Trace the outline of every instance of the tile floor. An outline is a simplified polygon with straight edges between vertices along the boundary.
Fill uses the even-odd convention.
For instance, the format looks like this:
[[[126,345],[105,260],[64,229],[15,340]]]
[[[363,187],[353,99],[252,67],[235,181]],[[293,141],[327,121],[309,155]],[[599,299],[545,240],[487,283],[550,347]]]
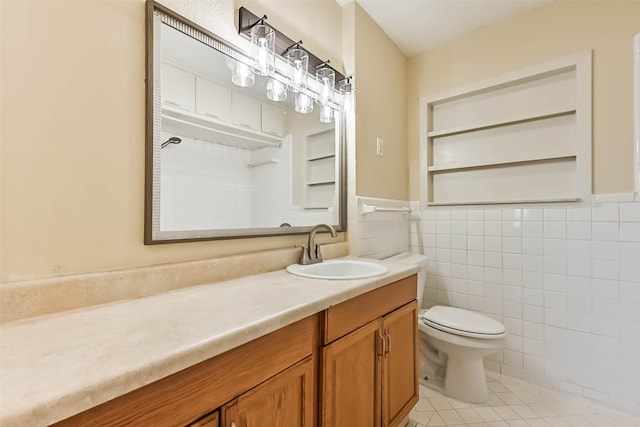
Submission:
[[[490,398],[488,402],[483,404],[469,404],[447,397],[420,384],[420,400],[410,414],[410,420],[406,427],[453,426],[484,427],[536,427],[541,426],[564,427],[640,427],[640,415],[633,415],[578,396],[547,389],[507,377],[489,379]]]

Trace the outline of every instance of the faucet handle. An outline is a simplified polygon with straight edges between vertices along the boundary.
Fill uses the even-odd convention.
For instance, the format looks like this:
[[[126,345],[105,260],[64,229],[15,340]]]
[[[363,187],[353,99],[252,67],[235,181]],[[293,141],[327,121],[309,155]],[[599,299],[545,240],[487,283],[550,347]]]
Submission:
[[[308,250],[306,246],[302,244],[296,244],[295,246],[296,248],[300,248],[302,249],[298,264],[304,265],[309,264],[310,259],[309,256]]]

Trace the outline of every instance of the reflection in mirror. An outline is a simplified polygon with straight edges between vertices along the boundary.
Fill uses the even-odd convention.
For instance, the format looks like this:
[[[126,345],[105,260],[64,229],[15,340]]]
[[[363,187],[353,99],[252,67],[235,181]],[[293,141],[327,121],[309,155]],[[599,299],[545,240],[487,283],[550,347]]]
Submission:
[[[161,6],[154,4],[148,51],[153,76],[149,77],[148,110],[147,139],[147,213],[145,231],[145,243],[303,233],[319,222],[331,224],[343,231],[345,221],[342,117],[337,103],[326,109],[315,104],[316,94],[310,90],[305,93],[312,101],[304,107],[314,111],[302,114],[296,110],[295,94],[287,91],[286,71],[267,77],[252,74],[249,58],[237,49],[222,43],[206,31]],[[286,67],[286,62],[279,59],[277,66]]]

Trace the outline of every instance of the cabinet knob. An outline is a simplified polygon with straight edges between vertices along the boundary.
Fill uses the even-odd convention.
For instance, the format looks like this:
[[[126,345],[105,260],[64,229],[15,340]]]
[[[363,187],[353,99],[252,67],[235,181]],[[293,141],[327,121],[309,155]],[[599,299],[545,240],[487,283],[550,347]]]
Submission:
[[[236,427],[236,423],[235,422],[231,422],[229,426],[230,427]]]

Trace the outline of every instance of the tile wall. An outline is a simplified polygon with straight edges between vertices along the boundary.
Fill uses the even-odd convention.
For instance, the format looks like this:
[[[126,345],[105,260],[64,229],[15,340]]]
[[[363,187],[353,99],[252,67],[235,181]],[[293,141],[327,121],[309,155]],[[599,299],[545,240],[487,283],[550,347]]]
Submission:
[[[292,184],[291,157],[292,142],[290,136],[283,139],[282,148],[266,148],[252,151],[185,137],[180,145],[169,145],[162,150],[162,166],[161,230],[190,230],[218,228],[249,228],[278,227],[285,220],[294,226],[322,223],[334,223],[334,213],[326,210],[310,210],[292,204]],[[248,164],[267,160],[275,162],[249,168]],[[165,133],[163,141],[171,136]]]
[[[531,382],[554,387],[636,411],[640,400],[640,203],[604,203],[596,207],[570,208],[480,209],[431,209],[412,216],[410,223],[410,250],[430,257],[424,305],[445,304],[474,310],[488,314],[502,321],[509,331],[504,351],[490,359],[488,367]]]

